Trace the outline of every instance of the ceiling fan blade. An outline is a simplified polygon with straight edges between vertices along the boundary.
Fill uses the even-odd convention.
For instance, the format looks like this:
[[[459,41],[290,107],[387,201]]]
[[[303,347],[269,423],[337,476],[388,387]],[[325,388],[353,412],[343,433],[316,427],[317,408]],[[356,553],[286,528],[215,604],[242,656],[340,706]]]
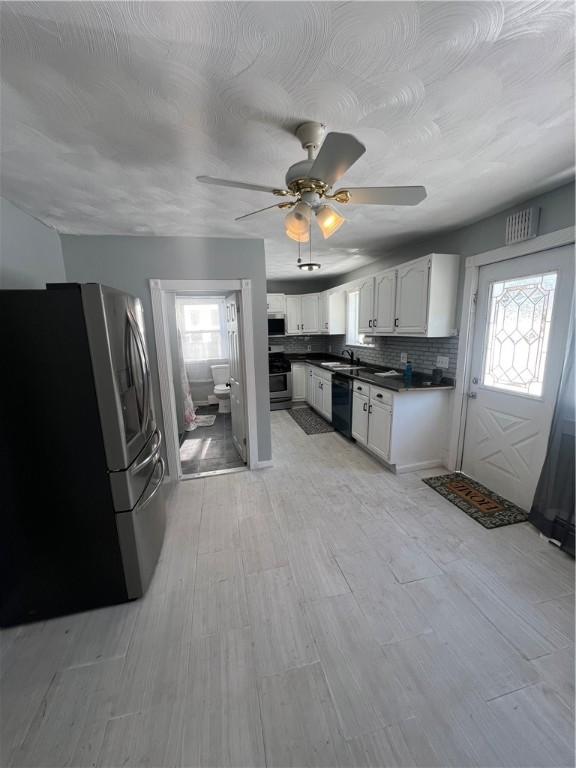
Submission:
[[[341,178],[346,172],[366,151],[366,147],[351,134],[331,132],[326,137],[308,174],[311,178],[320,180],[331,186]]]
[[[286,203],[278,203],[252,212],[235,218],[235,221],[238,221],[254,215],[274,208],[281,208],[290,207],[294,204]]]
[[[367,204],[401,206],[411,206],[416,205],[423,201],[427,195],[425,187],[421,186],[408,186],[404,187],[372,187],[350,188],[343,190],[338,190],[335,195],[348,192],[349,198],[348,202],[351,204]]]
[[[248,190],[265,192],[274,194],[280,192],[284,194],[289,194],[289,192],[276,187],[270,187],[254,184],[230,180],[216,178],[208,176],[196,176],[197,180],[203,183],[220,186],[239,188]]]

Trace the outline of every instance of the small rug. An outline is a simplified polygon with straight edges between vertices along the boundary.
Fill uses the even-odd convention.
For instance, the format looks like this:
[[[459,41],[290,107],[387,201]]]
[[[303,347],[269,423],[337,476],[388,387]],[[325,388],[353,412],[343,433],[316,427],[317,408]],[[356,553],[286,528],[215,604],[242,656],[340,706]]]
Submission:
[[[528,518],[527,514],[521,509],[511,502],[494,493],[481,484],[460,473],[453,473],[445,475],[425,478],[422,481],[432,488],[484,527],[490,529],[525,522]]]
[[[331,424],[326,421],[309,407],[303,407],[299,408],[293,408],[288,411],[291,416],[307,435],[333,432],[334,430]]]
[[[199,427],[213,427],[217,417],[210,414],[206,416],[200,416],[196,413],[196,419],[193,423],[193,428],[196,429]]]

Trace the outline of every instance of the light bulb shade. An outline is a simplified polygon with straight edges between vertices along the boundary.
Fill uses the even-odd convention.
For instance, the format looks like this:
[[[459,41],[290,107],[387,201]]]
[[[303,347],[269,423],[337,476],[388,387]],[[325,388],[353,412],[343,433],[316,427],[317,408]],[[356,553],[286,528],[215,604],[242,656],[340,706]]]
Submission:
[[[304,271],[313,271],[317,270],[321,268],[321,264],[314,262],[305,262],[307,263],[302,263],[298,264],[298,268]]]
[[[321,205],[316,211],[316,220],[322,232],[324,239],[328,239],[332,235],[344,224],[345,220],[335,209],[327,205]]]
[[[309,230],[307,229],[304,233],[297,232],[287,227],[286,228],[286,235],[293,240],[300,243],[305,243],[309,242]]]
[[[285,218],[285,223],[286,229],[296,233],[301,233],[308,232],[311,219],[311,208],[304,202],[300,201],[296,205],[287,215]]]

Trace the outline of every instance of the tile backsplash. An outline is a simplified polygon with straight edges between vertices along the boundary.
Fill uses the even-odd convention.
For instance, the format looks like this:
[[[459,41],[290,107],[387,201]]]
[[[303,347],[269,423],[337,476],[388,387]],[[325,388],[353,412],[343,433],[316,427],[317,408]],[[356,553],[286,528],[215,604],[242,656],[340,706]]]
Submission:
[[[403,367],[400,358],[401,353],[406,352],[414,370],[430,373],[437,366],[437,356],[448,357],[448,366],[443,368],[445,375],[452,378],[456,376],[458,337],[436,338],[389,337],[374,337],[375,347],[354,347],[354,352],[363,361],[369,364],[395,368]],[[295,336],[275,337],[269,338],[269,344],[282,345],[287,353],[321,352],[342,355],[347,346],[344,335],[332,336]]]
[[[452,378],[456,376],[458,337],[436,338],[390,337],[374,337],[375,347],[354,347],[354,352],[361,360],[370,364],[395,368],[404,367],[400,359],[401,353],[406,353],[412,364],[414,370],[430,373],[437,366],[437,356],[444,356],[448,358],[448,366],[443,368],[445,375]],[[328,341],[326,351],[340,356],[346,348],[345,335],[325,337]]]
[[[283,346],[286,353],[304,353],[308,351],[313,352],[328,352],[328,346],[331,337],[327,336],[286,336],[282,337],[269,337],[269,345]]]

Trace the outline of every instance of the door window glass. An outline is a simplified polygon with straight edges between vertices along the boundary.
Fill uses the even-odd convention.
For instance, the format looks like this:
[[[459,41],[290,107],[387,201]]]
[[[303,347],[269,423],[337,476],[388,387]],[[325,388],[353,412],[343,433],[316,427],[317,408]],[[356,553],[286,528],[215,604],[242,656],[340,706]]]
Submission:
[[[545,368],[556,283],[557,273],[546,273],[490,283],[488,321],[484,358],[482,384],[495,388],[535,396],[542,395]]]

